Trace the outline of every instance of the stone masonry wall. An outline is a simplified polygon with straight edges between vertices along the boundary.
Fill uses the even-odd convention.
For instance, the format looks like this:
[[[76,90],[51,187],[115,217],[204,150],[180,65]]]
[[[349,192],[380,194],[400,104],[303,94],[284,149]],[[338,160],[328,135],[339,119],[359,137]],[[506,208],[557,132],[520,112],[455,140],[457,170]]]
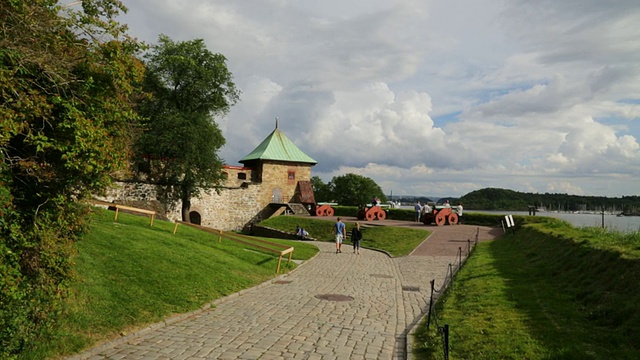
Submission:
[[[311,177],[311,166],[308,164],[285,164],[264,162],[262,169],[262,185],[265,189],[260,200],[265,205],[271,202],[279,202],[278,199],[272,199],[273,189],[279,188],[281,192],[283,202],[291,202],[295,192],[298,181],[309,181]],[[289,179],[288,177],[289,172],[295,173],[295,179]]]
[[[227,231],[241,230],[249,223],[262,220],[258,218],[263,211],[264,205],[256,201],[262,190],[262,186],[258,184],[248,184],[239,188],[222,188],[219,195],[214,190],[206,193],[199,197],[191,199],[191,211],[197,211],[201,217],[201,225]],[[121,182],[116,182],[113,187],[108,190],[104,196],[96,196],[99,200],[123,203],[130,201],[139,201],[151,203],[159,201],[157,187],[153,184]],[[173,208],[167,209],[166,216],[171,221],[182,220],[180,204],[176,204]]]
[[[270,215],[271,211],[268,206],[273,202],[290,202],[294,195],[298,181],[309,181],[311,176],[311,166],[307,164],[290,164],[264,163],[262,169],[262,182],[254,183],[238,178],[238,173],[246,173],[249,180],[251,176],[251,169],[230,167],[225,169],[228,175],[226,187],[220,188],[218,193],[214,190],[206,192],[198,197],[192,198],[190,212],[197,212],[201,219],[201,225],[226,231],[242,230]],[[131,182],[118,182],[103,196],[96,197],[103,201],[125,203],[147,203],[143,207],[159,211],[160,200],[157,187],[151,184]],[[166,209],[166,218],[172,221],[181,220],[181,204],[175,204],[170,208]],[[273,199],[274,189],[279,189],[283,199]],[[294,174],[293,179],[289,179],[290,172]]]
[[[261,220],[255,217],[263,210],[264,205],[255,201],[261,192],[261,185],[255,184],[250,184],[245,187],[240,188],[222,189],[218,195],[215,191],[210,191],[197,198],[192,198],[190,211],[197,211],[201,216],[201,225],[227,231],[234,230],[241,230],[249,223]]]
[[[293,229],[289,232],[276,229],[264,226],[255,225],[251,227],[251,235],[256,236],[271,238],[285,239],[292,240],[299,240],[295,233],[295,229]],[[317,240],[313,238],[308,236],[304,240],[313,241]]]

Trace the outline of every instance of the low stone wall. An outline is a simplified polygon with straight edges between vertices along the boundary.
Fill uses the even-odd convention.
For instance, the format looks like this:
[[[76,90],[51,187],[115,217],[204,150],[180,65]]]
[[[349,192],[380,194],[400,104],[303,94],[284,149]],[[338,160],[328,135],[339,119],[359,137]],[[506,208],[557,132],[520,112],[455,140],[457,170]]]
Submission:
[[[295,230],[294,228],[291,232],[287,232],[272,228],[254,224],[250,229],[251,235],[255,236],[273,238],[291,240],[298,240],[294,232]],[[316,239],[307,236],[306,240],[316,241]]]

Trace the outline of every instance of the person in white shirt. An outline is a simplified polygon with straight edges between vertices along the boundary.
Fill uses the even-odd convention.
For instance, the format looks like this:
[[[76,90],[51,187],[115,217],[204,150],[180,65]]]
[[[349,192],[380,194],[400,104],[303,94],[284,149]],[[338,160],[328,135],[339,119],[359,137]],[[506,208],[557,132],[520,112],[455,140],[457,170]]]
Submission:
[[[461,203],[458,203],[457,207],[456,208],[457,213],[459,221],[458,219],[458,221],[461,225],[462,223],[463,211],[463,207]]]
[[[424,213],[427,214],[428,214],[432,212],[432,208],[431,207],[427,202],[424,206]]]

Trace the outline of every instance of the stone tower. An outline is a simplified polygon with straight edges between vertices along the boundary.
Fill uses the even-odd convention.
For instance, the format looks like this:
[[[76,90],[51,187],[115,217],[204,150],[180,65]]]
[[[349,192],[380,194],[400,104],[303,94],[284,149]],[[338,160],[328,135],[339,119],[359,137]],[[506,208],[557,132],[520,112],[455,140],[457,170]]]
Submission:
[[[243,166],[224,165],[223,170],[226,180],[217,188],[202,193],[190,200],[189,218],[190,222],[225,231],[247,229],[253,224],[273,215],[286,212],[309,213],[316,206],[311,181],[311,169],[317,162],[303,152],[279,130],[276,120],[276,128],[266,139],[251,152],[239,161]],[[118,202],[137,201],[150,203],[159,202],[158,189],[155,185],[135,182],[122,182],[117,184],[100,200]],[[181,219],[180,206],[166,209],[166,217],[173,221]]]
[[[251,182],[261,184],[262,189],[259,201],[262,205],[274,204],[286,204],[295,203],[310,204],[315,202],[310,182],[311,176],[311,169],[317,162],[299,149],[285,134],[280,131],[276,119],[276,128],[255,149],[239,161],[247,168],[251,168]]]

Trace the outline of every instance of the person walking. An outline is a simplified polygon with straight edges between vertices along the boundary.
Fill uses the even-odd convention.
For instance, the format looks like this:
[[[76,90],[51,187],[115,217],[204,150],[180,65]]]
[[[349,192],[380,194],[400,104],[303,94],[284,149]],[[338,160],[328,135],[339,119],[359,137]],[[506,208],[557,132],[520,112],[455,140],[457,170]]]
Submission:
[[[458,203],[456,210],[458,217],[459,221],[458,219],[459,224],[462,224],[463,214],[463,207],[461,203]]]
[[[422,209],[422,205],[421,207],[420,201],[417,201],[414,207],[415,213],[415,222],[419,222],[420,220]]]
[[[343,240],[346,236],[346,227],[344,223],[342,222],[340,217],[338,217],[335,224],[334,225],[335,236],[336,248],[336,254],[341,252],[341,247]]]
[[[351,238],[353,245],[354,253],[358,255],[359,255],[360,246],[360,242],[362,238],[362,233],[361,231],[359,222],[356,222],[354,227],[352,230],[351,234]]]

